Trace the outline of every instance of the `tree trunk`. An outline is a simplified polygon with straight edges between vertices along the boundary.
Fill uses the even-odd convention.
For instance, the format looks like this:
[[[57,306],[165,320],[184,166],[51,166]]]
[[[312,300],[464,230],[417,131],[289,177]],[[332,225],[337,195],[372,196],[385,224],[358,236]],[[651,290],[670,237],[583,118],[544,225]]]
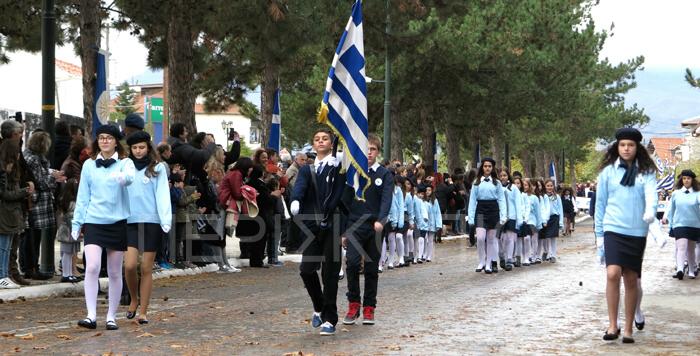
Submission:
[[[101,29],[100,8],[100,0],[80,0],[80,17],[79,21],[80,39],[79,41],[82,76],[83,96],[83,115],[86,122],[86,133],[90,138],[92,135],[92,128],[95,86],[96,82],[96,70],[97,50],[100,46]]]
[[[193,48],[194,36],[192,32],[192,18],[189,12],[188,3],[184,0],[171,0],[171,15],[167,39],[168,47],[169,89],[170,116],[173,123],[181,123],[185,125],[192,136],[197,132],[194,108],[196,97],[193,86],[194,79]]]
[[[426,170],[426,174],[433,173],[433,164],[434,160],[433,151],[433,143],[434,125],[431,119],[427,108],[420,108],[420,115],[421,137],[422,146],[421,144],[423,166]]]
[[[404,162],[401,142],[401,131],[400,127],[401,121],[400,100],[396,99],[391,102],[391,143],[390,152],[391,160],[398,160]]]
[[[263,78],[261,84],[261,130],[260,141],[261,147],[267,147],[272,117],[274,94],[277,87],[276,68],[267,62],[263,70]]]
[[[574,159],[570,158],[569,161],[569,178],[571,183],[571,187],[575,189],[576,184],[576,180],[575,163]]]
[[[539,151],[535,151],[534,154],[535,162],[535,166],[533,172],[534,177],[539,178],[541,178],[546,177],[544,176],[542,167],[544,166],[543,159],[544,161],[544,155]]]
[[[447,123],[446,128],[446,144],[447,154],[448,172],[453,174],[457,168],[464,168],[460,153],[461,144],[458,129],[455,125],[451,123]]]
[[[530,153],[526,150],[522,150],[520,156],[521,161],[523,169],[522,175],[523,173],[524,177],[532,177],[531,172],[532,174],[532,165]]]
[[[493,153],[492,157],[495,161],[497,166],[493,168],[499,168],[502,166],[501,147],[499,142],[496,141],[498,141],[495,137],[491,137],[490,139],[491,147]]]

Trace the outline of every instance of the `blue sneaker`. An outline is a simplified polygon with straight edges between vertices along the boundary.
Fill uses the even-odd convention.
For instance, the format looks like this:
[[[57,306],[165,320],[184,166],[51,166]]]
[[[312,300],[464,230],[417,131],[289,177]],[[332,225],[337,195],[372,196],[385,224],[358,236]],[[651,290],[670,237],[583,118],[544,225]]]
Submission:
[[[312,316],[311,324],[313,328],[319,328],[322,324],[321,314],[319,313],[314,312]]]
[[[163,261],[158,263],[160,267],[164,270],[168,270],[173,268],[174,267],[167,262]]]
[[[325,322],[321,327],[320,335],[325,336],[334,335],[336,331],[336,329],[334,325],[333,325],[329,322]]]

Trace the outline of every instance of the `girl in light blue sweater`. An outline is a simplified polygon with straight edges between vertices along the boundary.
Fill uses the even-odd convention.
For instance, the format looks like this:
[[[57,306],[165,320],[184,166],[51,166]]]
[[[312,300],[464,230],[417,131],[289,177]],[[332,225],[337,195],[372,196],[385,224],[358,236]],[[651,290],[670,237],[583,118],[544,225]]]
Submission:
[[[405,251],[404,253],[405,265],[409,265],[413,260],[416,253],[415,248],[414,232],[415,226],[415,211],[414,207],[415,201],[413,182],[409,179],[405,179],[404,186],[404,222],[404,229]]]
[[[425,203],[427,204],[428,216],[428,224],[426,237],[425,262],[432,262],[436,237],[437,232],[442,226],[442,217],[440,208],[434,192],[432,186],[426,186],[426,192]]]
[[[426,187],[420,184],[417,189],[417,193],[414,199],[414,214],[415,224],[414,233],[416,253],[414,255],[414,263],[420,264],[424,262],[425,256],[425,237],[427,233],[429,217],[428,205],[425,201]]]
[[[133,319],[136,314],[136,309],[140,305],[138,324],[145,324],[149,323],[147,314],[152,287],[152,269],[157,251],[160,247],[162,233],[169,233],[172,223],[172,212],[167,170],[164,164],[160,163],[149,134],[143,131],[138,131],[127,137],[127,143],[130,148],[130,157],[134,163],[136,171],[134,183],[128,187],[131,214],[127,221],[127,240],[128,248],[125,258],[125,266],[126,280],[131,298],[131,303],[127,312],[127,319]],[[144,253],[140,267],[141,273],[141,280],[138,284],[137,275],[138,256],[140,252]]]
[[[677,271],[674,277],[682,280],[684,276],[684,267],[686,260],[689,266],[688,275],[689,279],[695,279],[696,275],[695,247],[700,238],[700,183],[697,181],[695,173],[691,170],[683,170],[680,175],[675,186],[675,190],[671,197],[671,203],[667,215],[662,221],[667,224],[670,223],[672,235],[676,240],[676,263]]]
[[[79,321],[78,326],[90,329],[96,329],[96,307],[98,288],[98,279],[101,266],[102,249],[107,249],[107,268],[109,280],[109,305],[106,320],[106,330],[117,330],[116,314],[122,292],[122,266],[124,253],[127,249],[126,229],[127,219],[130,215],[130,209],[127,188],[134,181],[135,171],[134,165],[119,142],[121,134],[118,128],[112,125],[102,125],[96,131],[96,138],[91,147],[92,157],[84,162],[81,173],[77,199],[72,222],[72,239],[77,240],[83,227],[84,228],[85,274],[84,286],[87,311],[87,318]]]
[[[405,204],[403,188],[403,183],[405,179],[398,175],[394,177],[394,187],[391,205],[389,215],[389,232],[387,236],[389,250],[386,260],[388,269],[392,269],[395,267],[401,267],[404,263],[403,248],[404,250],[403,235],[402,231],[405,223],[404,218]],[[396,263],[395,256],[398,255],[398,264]],[[383,247],[382,252],[387,251]],[[382,258],[382,262],[386,259]]]

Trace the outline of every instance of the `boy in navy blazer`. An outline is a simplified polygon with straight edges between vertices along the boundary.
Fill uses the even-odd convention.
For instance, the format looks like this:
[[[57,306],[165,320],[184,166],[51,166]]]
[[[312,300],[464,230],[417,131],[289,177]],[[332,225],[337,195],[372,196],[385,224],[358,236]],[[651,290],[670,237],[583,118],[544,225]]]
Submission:
[[[302,261],[300,267],[300,275],[312,301],[314,309],[311,321],[313,328],[321,327],[320,335],[334,335],[338,317],[336,302],[339,276],[342,258],[341,251],[340,228],[333,225],[338,223],[337,209],[345,184],[345,175],[340,173],[340,162],[331,154],[335,137],[330,130],[323,128],[315,131],[313,137],[313,147],[317,154],[314,164],[303,166],[299,171],[292,192],[290,210],[302,227]],[[316,271],[322,267],[323,289]]]
[[[392,173],[376,161],[378,155],[381,149],[381,141],[377,136],[370,134],[368,138],[368,158],[370,185],[365,191],[365,201],[354,199],[346,205],[349,206],[348,230],[343,235],[343,244],[347,249],[346,260],[347,266],[346,270],[348,286],[347,296],[349,303],[349,309],[343,321],[347,325],[354,324],[359,317],[360,311],[361,292],[359,281],[360,264],[364,256],[364,272],[365,286],[364,299],[362,304],[363,324],[370,325],[374,324],[378,278],[378,265],[382,243],[382,233],[388,220],[394,186]]]

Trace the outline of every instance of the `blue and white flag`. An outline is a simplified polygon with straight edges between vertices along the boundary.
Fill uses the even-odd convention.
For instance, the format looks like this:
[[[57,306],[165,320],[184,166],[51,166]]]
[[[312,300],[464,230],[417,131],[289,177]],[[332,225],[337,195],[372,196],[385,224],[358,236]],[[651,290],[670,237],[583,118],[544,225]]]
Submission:
[[[365,69],[365,64],[363,38],[362,9],[361,1],[357,0],[353,5],[352,14],[341,37],[335,53],[329,73],[321,106],[318,117],[319,122],[326,124],[337,134],[343,149],[343,169],[346,173],[347,183],[353,187],[357,198],[363,199],[365,189],[369,186],[370,182],[368,174],[368,126]]]
[[[666,190],[670,190],[673,188],[674,182],[674,173],[672,172],[657,181],[657,192]]]
[[[480,142],[477,142],[476,146],[475,147],[475,154],[474,156],[475,162],[473,165],[473,167],[477,167],[480,165],[481,159],[481,149]]]
[[[437,138],[437,134],[435,131],[433,134],[433,173],[438,173],[438,163]]]
[[[664,164],[660,158],[661,157],[655,156],[655,162],[657,166],[657,169],[659,174],[663,174],[664,171],[666,166]]]
[[[96,67],[96,80],[93,100],[94,100],[93,106],[92,131],[91,135],[94,139],[97,128],[108,123],[110,115],[110,104],[111,104],[109,92],[107,85],[107,76],[108,52],[100,49],[96,54],[97,58]]]
[[[549,170],[549,175],[551,180],[553,180],[555,188],[556,191],[557,187],[557,180],[556,167],[554,161],[550,161]]]
[[[270,133],[269,137],[268,148],[271,148],[278,152],[280,151],[281,139],[280,131],[281,131],[280,99],[280,90],[281,89],[277,88],[274,94],[271,127],[270,125]]]

